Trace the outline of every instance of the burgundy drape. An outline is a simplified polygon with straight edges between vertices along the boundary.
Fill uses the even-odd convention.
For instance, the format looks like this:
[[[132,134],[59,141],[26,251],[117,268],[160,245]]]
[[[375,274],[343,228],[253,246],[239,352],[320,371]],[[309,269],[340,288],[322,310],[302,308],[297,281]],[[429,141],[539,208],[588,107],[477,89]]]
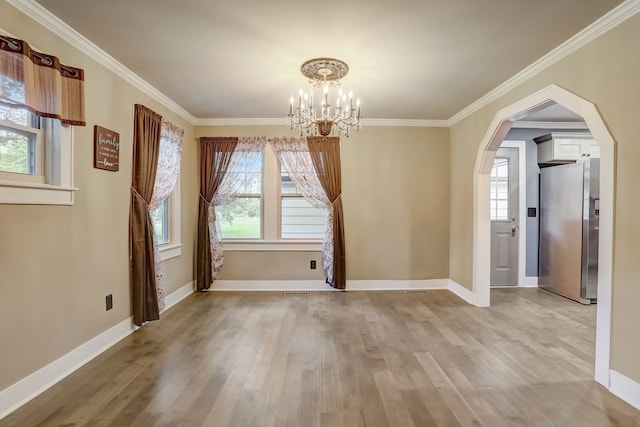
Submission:
[[[159,319],[159,310],[156,290],[153,242],[153,226],[149,212],[149,204],[151,200],[156,176],[159,149],[162,117],[158,114],[141,105],[135,105],[133,145],[133,156],[130,217],[131,282],[133,314],[133,324],[140,326],[147,321]]]
[[[52,55],[35,51],[25,41],[0,35],[0,75],[8,77],[0,82],[0,95],[1,103],[5,105],[23,107],[40,116],[60,119],[62,123],[85,126],[84,83],[84,73],[83,69],[68,66],[60,63],[59,59]]]
[[[333,280],[330,285],[338,289],[345,289],[346,283],[345,243],[344,234],[344,222],[342,202],[340,146],[340,137],[308,137],[307,141],[311,158],[321,184],[332,206],[333,214],[333,239],[334,243],[333,264]]]
[[[200,137],[199,141],[200,145],[200,188],[198,217],[196,278],[197,290],[201,291],[210,288],[213,278],[212,274],[209,223],[210,206],[229,166],[234,151],[238,143],[238,137]],[[215,216],[215,211],[211,210],[211,214]]]

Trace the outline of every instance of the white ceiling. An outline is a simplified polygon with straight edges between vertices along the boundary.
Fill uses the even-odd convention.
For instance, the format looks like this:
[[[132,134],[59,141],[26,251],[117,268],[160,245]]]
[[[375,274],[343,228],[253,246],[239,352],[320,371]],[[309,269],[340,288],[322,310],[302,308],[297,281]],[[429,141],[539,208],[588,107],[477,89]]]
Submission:
[[[353,91],[362,101],[363,116],[368,119],[447,120],[552,50],[620,4],[622,0],[431,0],[368,1],[248,0],[223,1],[219,0],[36,0],[40,4],[195,117],[225,119],[282,118],[286,115],[290,96],[307,83],[299,71],[302,62],[315,57],[334,57],[349,63],[350,71],[342,86]],[[34,0],[14,0],[13,3],[28,3]]]

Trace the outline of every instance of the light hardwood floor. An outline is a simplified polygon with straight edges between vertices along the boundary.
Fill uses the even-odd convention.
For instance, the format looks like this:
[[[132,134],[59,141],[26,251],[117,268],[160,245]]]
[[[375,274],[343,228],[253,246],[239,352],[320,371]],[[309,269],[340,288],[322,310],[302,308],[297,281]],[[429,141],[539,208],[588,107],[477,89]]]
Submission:
[[[425,293],[385,292],[319,292],[304,296],[286,296],[281,293],[202,293],[193,295],[164,314],[162,320],[147,325],[1,421],[0,426],[298,426],[302,427],[321,426],[640,426],[640,413],[593,381],[595,306],[585,306],[537,289],[493,289],[491,308],[473,308],[447,291],[429,291]]]

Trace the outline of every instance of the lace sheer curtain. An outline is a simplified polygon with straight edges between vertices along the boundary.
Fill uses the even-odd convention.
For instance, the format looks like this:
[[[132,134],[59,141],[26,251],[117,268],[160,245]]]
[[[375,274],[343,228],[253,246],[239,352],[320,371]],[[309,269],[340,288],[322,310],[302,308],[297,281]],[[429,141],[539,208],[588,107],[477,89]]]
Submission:
[[[214,196],[210,206],[208,218],[211,253],[211,260],[212,278],[214,279],[224,263],[224,251],[222,238],[219,229],[219,222],[215,213],[215,207],[227,205],[244,193],[261,192],[261,188],[251,189],[253,183],[251,177],[262,175],[262,161],[267,140],[265,137],[240,137],[231,158],[228,170],[224,175],[220,187]]]
[[[149,207],[150,211],[156,210],[169,196],[174,189],[179,172],[183,141],[184,130],[173,124],[163,119],[162,121],[157,169],[152,198]],[[158,300],[158,305],[161,312],[165,307],[165,294],[163,284],[163,277],[161,261],[156,235],[153,232],[154,261],[155,265],[156,285],[156,289]]]
[[[334,279],[333,262],[334,245],[333,232],[333,209],[331,209],[331,203],[320,182],[310,154],[306,138],[275,138],[270,142],[280,161],[283,169],[289,176],[302,196],[314,207],[326,210],[327,216],[325,234],[323,241],[322,256],[327,282],[333,283]]]

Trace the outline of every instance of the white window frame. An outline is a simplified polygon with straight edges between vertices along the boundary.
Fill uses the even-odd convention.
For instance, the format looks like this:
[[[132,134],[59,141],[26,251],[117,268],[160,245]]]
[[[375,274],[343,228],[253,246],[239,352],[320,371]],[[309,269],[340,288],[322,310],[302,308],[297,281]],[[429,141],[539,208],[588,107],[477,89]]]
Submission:
[[[262,224],[262,239],[224,239],[224,251],[322,251],[322,239],[280,239],[281,210],[280,201],[281,197],[280,186],[281,175],[279,162],[277,156],[269,144],[267,144],[263,155],[262,196],[262,210],[261,214]]]
[[[30,182],[35,182],[44,183],[44,178],[42,172],[42,133],[40,129],[19,124],[17,124],[7,120],[0,120],[0,128],[9,129],[13,131],[17,134],[29,134],[33,135],[33,143],[28,149],[32,152],[29,156],[29,166],[30,172],[22,173],[17,173],[5,171],[0,171],[0,177],[4,177],[11,180],[11,179]]]
[[[73,155],[74,131],[72,126],[62,124],[59,144],[51,144],[53,149],[47,149],[42,140],[42,133],[38,132],[37,150],[36,157],[38,161],[36,175],[17,174],[4,172],[0,173],[0,204],[54,205],[74,205],[74,193],[79,190],[73,184],[74,173],[73,168],[74,160]],[[60,164],[59,176],[53,177],[59,184],[45,183],[42,164]]]
[[[168,209],[169,213],[169,231],[169,241],[158,245],[158,253],[159,251],[161,261],[163,261],[180,256],[182,248],[181,237],[181,222],[180,218],[181,208],[180,185],[180,173],[178,175],[175,186],[168,199],[169,207]]]

